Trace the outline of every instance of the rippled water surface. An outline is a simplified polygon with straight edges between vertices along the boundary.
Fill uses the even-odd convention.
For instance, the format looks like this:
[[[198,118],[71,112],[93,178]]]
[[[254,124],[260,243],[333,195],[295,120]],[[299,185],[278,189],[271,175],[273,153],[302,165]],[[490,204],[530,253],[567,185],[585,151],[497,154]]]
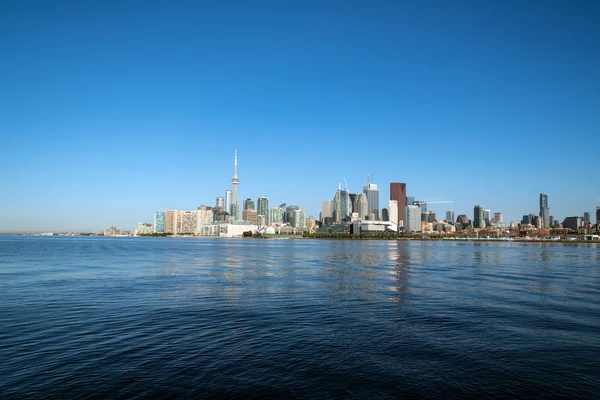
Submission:
[[[128,238],[0,237],[0,397],[107,398],[208,398],[235,397],[272,398],[535,397],[600,398],[600,248],[595,245],[378,241]]]

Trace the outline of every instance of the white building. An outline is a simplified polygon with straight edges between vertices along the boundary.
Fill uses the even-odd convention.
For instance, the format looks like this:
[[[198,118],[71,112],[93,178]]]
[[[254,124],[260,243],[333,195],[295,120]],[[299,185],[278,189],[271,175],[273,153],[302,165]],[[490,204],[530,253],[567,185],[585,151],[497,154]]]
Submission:
[[[390,221],[396,223],[394,224],[398,224],[398,201],[396,200],[390,200],[388,209],[389,215],[389,219]]]
[[[404,226],[406,232],[421,232],[421,210],[418,206],[412,205],[408,205],[404,211]]]

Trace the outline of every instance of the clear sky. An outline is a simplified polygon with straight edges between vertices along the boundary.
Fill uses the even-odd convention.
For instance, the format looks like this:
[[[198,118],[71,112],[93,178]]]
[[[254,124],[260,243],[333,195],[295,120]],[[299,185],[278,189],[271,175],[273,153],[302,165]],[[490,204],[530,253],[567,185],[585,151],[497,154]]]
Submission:
[[[559,218],[595,211],[600,190],[600,1],[189,1],[4,1],[0,2],[0,231],[35,230],[102,230],[111,225],[133,229],[139,221],[151,222],[156,209],[194,209],[201,204],[209,205],[231,187],[234,148],[239,150],[239,200],[267,195],[271,207],[283,203],[298,205],[318,217],[322,201],[332,199],[339,183],[347,179],[351,192],[360,192],[371,172],[380,189],[381,208],[387,207],[390,181],[407,182],[408,194],[418,199],[455,201],[428,207],[443,217],[448,208],[472,216],[474,204],[480,204],[508,220],[539,211],[539,192],[548,194],[551,214]]]

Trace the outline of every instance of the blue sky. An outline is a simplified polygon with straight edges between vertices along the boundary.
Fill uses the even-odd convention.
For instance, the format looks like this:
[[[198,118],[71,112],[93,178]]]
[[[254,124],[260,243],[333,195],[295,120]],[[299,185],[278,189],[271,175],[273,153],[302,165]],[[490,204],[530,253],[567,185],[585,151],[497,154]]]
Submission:
[[[455,203],[429,207],[443,216],[448,207],[471,216],[475,203],[504,214],[506,220],[537,212],[539,193],[548,193],[551,213],[558,218],[594,211],[600,191],[600,174],[597,161],[600,137],[600,4],[593,1],[437,1],[163,2],[2,1],[0,11],[0,231],[29,230],[100,230],[112,225],[131,229],[140,221],[150,221],[157,209],[195,209],[231,188],[234,148],[239,150],[240,199],[267,195],[272,207],[282,202],[295,204],[318,216],[322,200],[332,199],[339,182],[348,181],[352,193],[360,190],[371,172],[380,188],[381,207],[387,207],[390,181],[407,182],[409,195],[428,200],[451,200]]]

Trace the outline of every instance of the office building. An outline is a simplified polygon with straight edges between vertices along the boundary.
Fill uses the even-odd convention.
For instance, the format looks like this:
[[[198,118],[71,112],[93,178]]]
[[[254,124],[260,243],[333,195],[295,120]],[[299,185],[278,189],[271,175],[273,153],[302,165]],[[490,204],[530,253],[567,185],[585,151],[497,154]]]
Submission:
[[[292,215],[292,222],[290,225],[295,228],[304,228],[306,225],[306,214],[304,210],[296,209],[294,209]]]
[[[549,213],[548,200],[548,196],[545,194],[540,194],[539,203],[540,201],[540,210],[539,215],[541,216],[542,220],[542,227],[545,228],[550,227]]]
[[[403,219],[405,231],[409,233],[414,232],[421,232],[421,213],[419,207],[414,205],[407,205],[404,211],[404,215]]]
[[[259,219],[259,222],[262,222],[262,224],[259,223],[260,226],[268,225],[269,215],[269,207],[268,200],[266,196],[263,196],[257,199],[257,215],[262,216],[263,216],[263,219]]]
[[[494,213],[493,222],[496,223],[502,223],[503,221],[503,217],[502,213],[496,212],[498,213]]]
[[[600,227],[600,207],[599,205],[596,209],[596,224],[599,225],[599,229]]]
[[[389,222],[389,213],[387,208],[382,208],[381,213],[381,221]]]
[[[589,212],[584,212],[583,218],[583,222],[587,225],[589,225],[591,221],[590,214]]]
[[[484,228],[485,227],[484,216],[484,211],[483,206],[479,205],[475,205],[474,208],[473,228],[480,229]]]
[[[398,201],[396,200],[390,200],[389,203],[389,221],[393,222],[397,225],[399,220],[398,212],[399,208],[398,207]],[[403,216],[402,219],[403,221]]]
[[[483,218],[485,226],[489,226],[491,222],[491,210],[487,209],[486,208],[483,212]]]
[[[224,210],[228,212],[229,213],[231,213],[231,206],[233,199],[232,191],[231,190],[227,190],[226,189]]]
[[[339,222],[343,219],[350,215],[352,211],[352,205],[350,202],[350,198],[349,194],[346,190],[342,190],[340,186],[334,196],[334,201],[333,199],[334,207],[333,214],[335,222]]]
[[[221,208],[223,211],[225,208],[225,202],[224,197],[220,196],[219,195],[216,199],[215,206]]]
[[[231,207],[230,218],[231,216],[231,221],[238,221],[239,219],[239,205],[237,201],[232,201]]]
[[[243,210],[255,210],[255,206],[254,201],[250,198],[246,198],[243,203]]]
[[[330,201],[326,201],[322,202],[321,218],[321,222],[324,222],[326,218],[333,218],[334,205],[334,201],[328,200]]]
[[[276,207],[271,209],[271,223],[274,224],[281,225],[284,223],[284,219],[285,209],[280,207]]]
[[[452,210],[448,210],[446,213],[446,221],[449,222],[454,222],[454,211]]]
[[[294,212],[295,210],[299,210],[299,206],[291,205],[286,208],[287,222],[289,224],[292,226],[295,226],[295,217]]]
[[[413,196],[407,196],[406,204],[409,205],[414,205],[415,199],[415,197]]]
[[[350,215],[351,214],[357,212],[359,212],[353,207],[355,207],[357,196],[358,198],[358,194],[354,194],[350,193],[347,195],[349,196],[349,200],[351,207]]]
[[[404,220],[403,212],[406,206],[413,204],[408,204],[408,199],[406,195],[407,186],[406,183],[392,182],[390,185],[390,200],[396,202],[397,215],[396,220],[392,218],[391,202],[390,205],[390,221],[398,224],[399,220]]]
[[[164,233],[165,231],[165,213],[162,211],[157,211],[154,215],[154,232],[157,233]]]
[[[579,228],[580,222],[580,218],[575,216],[573,217],[566,217],[563,222],[563,228],[567,229],[576,230]]]
[[[357,211],[354,212],[358,213],[359,219],[364,220],[369,213],[369,210],[367,197],[365,193],[360,193],[356,198],[355,203],[356,203],[353,208]]]
[[[247,222],[251,225],[257,225],[257,213],[255,210],[251,209],[246,209],[242,211],[242,219]]]
[[[376,184],[370,182],[363,186],[363,193],[366,195],[369,209],[369,213],[374,215],[374,220],[379,220],[379,191]]]

